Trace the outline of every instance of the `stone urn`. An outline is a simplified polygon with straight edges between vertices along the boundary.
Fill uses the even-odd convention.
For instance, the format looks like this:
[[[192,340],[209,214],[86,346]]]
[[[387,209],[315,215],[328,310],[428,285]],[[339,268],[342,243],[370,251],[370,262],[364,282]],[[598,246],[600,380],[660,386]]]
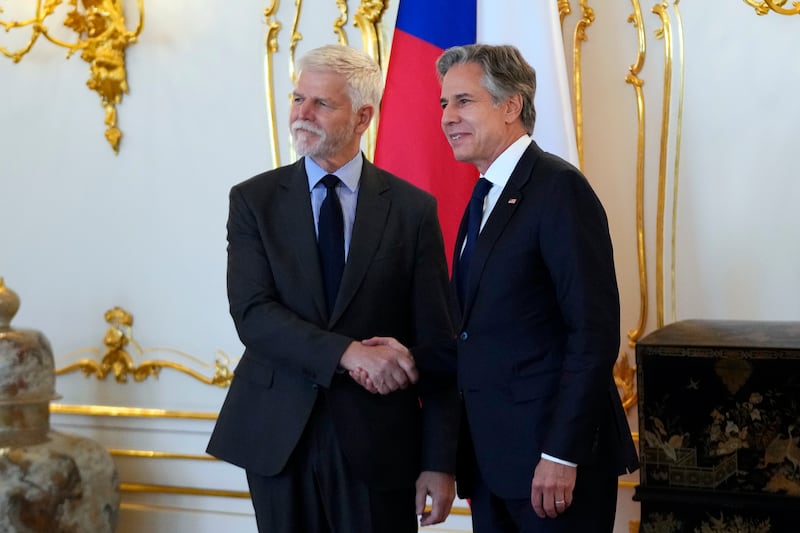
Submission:
[[[54,360],[48,340],[42,333],[34,330],[19,330],[11,327],[10,322],[19,307],[19,297],[7,287],[0,276],[0,533],[111,533],[115,530],[120,502],[118,476],[112,459],[103,446],[89,439],[50,431],[49,402],[59,397],[55,393]]]

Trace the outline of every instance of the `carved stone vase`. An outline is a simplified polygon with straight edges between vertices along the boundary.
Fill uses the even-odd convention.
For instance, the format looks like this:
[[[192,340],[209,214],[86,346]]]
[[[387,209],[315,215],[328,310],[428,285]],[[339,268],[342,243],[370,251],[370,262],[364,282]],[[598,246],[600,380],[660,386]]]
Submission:
[[[118,476],[112,458],[101,445],[91,440],[50,430],[49,402],[59,397],[55,394],[54,360],[48,340],[42,333],[34,330],[16,330],[9,324],[19,307],[19,297],[7,287],[0,276],[0,533],[111,533],[115,530],[120,502]]]

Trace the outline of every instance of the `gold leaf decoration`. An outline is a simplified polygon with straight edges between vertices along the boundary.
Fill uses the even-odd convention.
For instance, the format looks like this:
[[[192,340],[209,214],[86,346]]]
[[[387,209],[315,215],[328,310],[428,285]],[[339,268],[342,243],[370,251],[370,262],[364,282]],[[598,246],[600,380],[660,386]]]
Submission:
[[[723,359],[718,360],[715,365],[715,371],[727,389],[731,394],[735,394],[745,384],[752,374],[753,369],[751,364],[747,361],[742,359]]]

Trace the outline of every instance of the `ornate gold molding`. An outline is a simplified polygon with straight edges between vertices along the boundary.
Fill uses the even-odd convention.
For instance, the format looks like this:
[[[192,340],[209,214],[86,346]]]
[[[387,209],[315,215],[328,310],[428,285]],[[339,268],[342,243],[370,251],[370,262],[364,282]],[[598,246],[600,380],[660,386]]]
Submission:
[[[302,0],[294,0],[295,10],[291,30],[289,48],[289,70],[290,80],[293,85],[296,81],[296,61],[295,63],[296,48],[299,41],[303,39],[302,35],[298,30],[299,23],[302,9]]]
[[[13,29],[31,27],[31,35],[27,43],[16,51],[11,51],[0,45],[0,52],[17,63],[30,51],[40,35],[51,42],[68,50],[67,57],[79,51],[82,59],[90,65],[90,77],[86,85],[99,94],[105,113],[105,137],[117,154],[122,134],[118,128],[116,106],[121,103],[123,93],[127,94],[129,90],[125,65],[125,53],[128,46],[136,43],[144,25],[144,9],[143,0],[137,0],[139,20],[134,31],[128,31],[121,0],[80,0],[81,10],[78,6],[79,0],[67,1],[73,8],[66,16],[62,25],[73,30],[78,35],[74,43],[65,42],[52,35],[48,29],[46,21],[64,1],[62,0],[37,0],[34,18],[23,21],[0,21],[0,26],[8,32]]]
[[[62,404],[51,401],[50,406],[51,413],[70,415],[76,415],[100,417],[139,418],[172,419],[205,420],[212,421],[217,420],[217,412],[186,411],[116,406],[94,405]]]
[[[109,454],[115,457],[119,457],[143,459],[174,459],[185,460],[206,461],[213,462],[217,459],[207,454],[196,454],[184,453],[166,452],[149,450],[127,449],[120,449],[108,448]]]
[[[382,41],[379,26],[386,8],[387,1],[379,0],[362,0],[354,16],[354,26],[360,29],[364,51],[380,65],[384,72],[386,67],[382,51]],[[377,133],[377,125],[379,121],[379,109],[376,108],[374,117],[365,135],[365,150],[367,157],[371,160],[374,155]]]
[[[664,74],[662,104],[662,118],[658,169],[656,231],[656,327],[663,327],[665,311],[664,296],[664,244],[667,171],[667,152],[669,143],[672,94],[673,62],[673,28],[668,12],[669,4],[665,1],[652,7],[652,12],[659,16],[662,25],[656,32],[656,38],[664,40]],[[673,318],[675,314],[675,265],[676,245],[675,240],[679,163],[680,152],[678,148],[673,170],[673,196],[671,248],[671,291],[672,297],[671,306]],[[682,24],[679,11],[677,6],[680,0],[674,0],[673,4],[676,12],[676,24],[681,53],[681,62],[679,74],[680,91],[676,129],[676,143],[680,146],[680,128],[682,124],[683,88],[683,45]]]
[[[336,0],[336,4],[340,14],[334,21],[334,32],[337,36],[338,43],[342,45],[348,45],[348,40],[343,28],[347,21],[348,17],[348,11],[347,0]]]
[[[354,16],[354,26],[360,29],[362,40],[363,48],[381,67],[385,67],[381,44],[381,33],[379,30],[379,26],[387,6],[387,2],[380,0],[362,0]]]
[[[218,356],[214,363],[214,374],[209,378],[180,363],[167,360],[145,360],[137,365],[125,348],[132,343],[139,355],[152,352],[171,353],[189,359],[202,366],[211,366],[188,354],[169,348],[154,348],[143,350],[134,339],[132,333],[133,315],[118,306],[105,313],[105,319],[109,326],[103,340],[106,347],[105,353],[99,362],[93,359],[85,358],[54,371],[57,376],[81,370],[86,377],[93,375],[99,380],[104,380],[112,372],[117,383],[127,383],[129,374],[139,383],[151,376],[157,377],[163,368],[170,368],[188,375],[204,383],[221,387],[228,387],[234,374],[229,368],[230,360],[224,352],[217,351]],[[97,349],[89,348],[70,353],[66,357],[86,352],[97,353]]]
[[[273,0],[269,7],[265,8],[264,15],[267,26],[267,31],[265,39],[265,95],[268,125],[270,137],[270,148],[274,166],[277,168],[280,164],[280,153],[277,134],[277,123],[276,106],[274,96],[275,92],[274,79],[274,55],[278,50],[278,33],[281,28],[281,23],[273,19],[274,16],[279,6],[279,0]]]
[[[571,13],[571,6],[569,0],[558,0],[558,7],[561,27],[563,33],[563,26],[565,18]]]
[[[664,216],[666,195],[667,152],[668,144],[671,85],[672,79],[672,32],[666,2],[654,6],[651,11],[659,16],[662,26],[656,32],[656,38],[664,40],[664,73],[662,103],[662,119],[660,141],[657,188],[656,241],[656,327],[661,328],[664,324]]]
[[[582,15],[576,26],[574,33],[573,46],[573,68],[575,111],[576,115],[575,120],[575,129],[579,168],[584,169],[583,117],[582,88],[581,74],[582,70],[581,57],[582,59],[582,47],[581,43],[588,40],[586,33],[586,29],[594,22],[595,18],[594,10],[588,4],[588,0],[580,0],[580,4]]]
[[[206,489],[194,487],[151,484],[133,483],[129,483],[121,482],[120,487],[121,492],[142,493],[175,494],[187,495],[238,498],[246,499],[251,497],[249,491],[240,491],[216,489]]]
[[[640,297],[639,319],[635,328],[628,331],[629,346],[634,347],[646,328],[648,304],[645,227],[644,223],[645,137],[645,108],[643,90],[644,81],[639,76],[644,64],[646,53],[646,42],[643,18],[639,0],[632,0],[633,13],[628,18],[628,22],[633,24],[637,31],[637,42],[638,48],[635,62],[630,66],[625,81],[633,86],[636,100],[637,118],[637,151],[636,174],[636,223],[637,251]]]
[[[636,367],[630,364],[628,354],[623,352],[619,357],[614,367],[613,372],[614,381],[619,391],[624,409],[627,411],[637,403],[638,399],[638,394],[636,384]]]
[[[771,11],[783,15],[796,15],[800,14],[800,2],[796,1],[792,2],[792,9],[787,9],[783,7],[788,3],[788,0],[765,0],[761,1],[755,0],[744,0],[744,2],[755,9],[756,13],[760,16],[767,15]]]
[[[682,17],[678,5],[681,0],[674,0],[673,4],[676,20],[676,35],[679,46],[679,56],[678,61],[679,73],[678,107],[675,134],[675,151],[673,167],[672,219],[671,224],[671,243],[670,292],[671,296],[670,303],[670,319],[674,322],[677,318],[677,288],[676,272],[677,244],[677,216],[681,149],[682,141],[682,124],[684,97],[685,64],[684,57],[684,39]]]

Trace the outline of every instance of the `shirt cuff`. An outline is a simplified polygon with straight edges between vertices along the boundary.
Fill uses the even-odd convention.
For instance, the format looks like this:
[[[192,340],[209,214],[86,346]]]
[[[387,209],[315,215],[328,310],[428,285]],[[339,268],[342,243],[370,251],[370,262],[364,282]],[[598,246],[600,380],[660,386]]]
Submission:
[[[542,453],[541,458],[549,460],[556,463],[572,467],[576,467],[579,466],[575,463],[574,463],[554,457],[544,453]]]

